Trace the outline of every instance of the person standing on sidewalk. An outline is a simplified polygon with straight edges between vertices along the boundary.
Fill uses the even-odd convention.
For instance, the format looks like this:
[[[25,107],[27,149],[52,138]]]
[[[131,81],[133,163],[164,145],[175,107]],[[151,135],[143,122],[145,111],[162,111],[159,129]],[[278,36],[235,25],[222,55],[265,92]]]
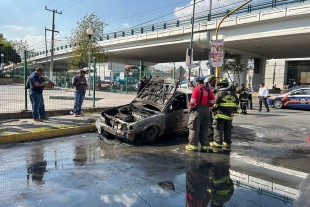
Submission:
[[[74,112],[74,116],[76,117],[80,115],[81,115],[81,110],[84,99],[85,98],[86,88],[88,85],[85,77],[85,73],[87,73],[83,70],[80,70],[78,74],[72,79],[72,84],[75,88],[75,95]]]
[[[253,109],[252,96],[252,95],[254,91],[252,86],[251,88],[251,84],[248,84],[248,89],[247,87],[248,93],[248,108]]]
[[[232,143],[231,138],[232,123],[234,112],[238,107],[239,103],[238,98],[233,87],[229,87],[228,79],[222,77],[217,83],[219,90],[215,97],[215,103],[212,110],[213,114],[214,136],[214,141],[210,143],[211,149],[222,148],[230,148]]]
[[[29,78],[30,92],[30,98],[32,105],[32,113],[34,121],[38,121],[41,122],[44,120],[48,120],[45,113],[45,109],[43,95],[43,91],[44,87],[49,86],[53,83],[51,82],[42,82],[40,78],[43,74],[44,72],[43,68],[39,67],[31,74]]]
[[[189,106],[190,104],[190,112],[188,124],[189,134],[188,138],[189,142],[185,147],[186,150],[198,151],[198,144],[200,141],[201,147],[201,152],[207,152],[209,146],[208,129],[210,122],[210,117],[209,106],[212,107],[215,101],[215,97],[210,89],[206,87],[202,78],[196,78],[196,86],[193,90],[190,101]]]
[[[259,104],[259,110],[257,111],[261,111],[262,109],[262,104],[263,102],[266,108],[266,112],[267,112],[271,111],[269,109],[268,103],[267,105],[267,100],[269,91],[267,87],[265,87],[264,83],[261,83],[260,85],[259,94],[258,92]]]

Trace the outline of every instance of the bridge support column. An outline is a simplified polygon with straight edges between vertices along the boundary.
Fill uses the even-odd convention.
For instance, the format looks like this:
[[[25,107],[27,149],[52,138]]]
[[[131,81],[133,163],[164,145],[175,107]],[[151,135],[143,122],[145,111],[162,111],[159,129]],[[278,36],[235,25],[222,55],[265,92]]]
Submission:
[[[277,88],[281,88],[282,89],[285,83],[286,73],[287,73],[286,70],[287,66],[285,65],[287,64],[285,60],[283,59],[269,59],[271,60],[267,60],[266,66],[266,70],[264,75],[265,81],[265,86],[269,88],[270,89],[272,89],[273,84],[276,84]]]
[[[264,59],[254,58],[254,68],[252,80],[252,86],[255,91],[258,91],[260,86],[259,86],[261,82],[265,82],[265,75],[266,63],[266,59]]]
[[[240,82],[239,84],[245,83],[246,85],[247,77],[247,72],[248,58],[249,60],[248,55],[241,55],[241,64],[243,64],[243,71],[241,75],[240,73]]]

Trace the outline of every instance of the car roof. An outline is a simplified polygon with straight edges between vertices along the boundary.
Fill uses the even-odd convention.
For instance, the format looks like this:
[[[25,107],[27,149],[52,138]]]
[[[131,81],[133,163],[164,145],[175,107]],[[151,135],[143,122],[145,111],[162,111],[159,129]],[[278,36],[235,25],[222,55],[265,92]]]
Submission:
[[[187,89],[182,88],[178,88],[176,92],[179,93],[192,94],[192,91]]]

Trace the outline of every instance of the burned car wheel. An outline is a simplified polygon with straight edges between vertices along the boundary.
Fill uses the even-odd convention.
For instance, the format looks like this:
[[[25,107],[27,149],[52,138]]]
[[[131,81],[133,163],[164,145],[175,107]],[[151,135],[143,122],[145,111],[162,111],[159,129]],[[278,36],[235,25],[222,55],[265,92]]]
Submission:
[[[109,133],[103,130],[103,131],[102,135],[107,139],[111,139],[112,137],[113,136]]]
[[[152,126],[148,128],[144,131],[143,135],[144,141],[148,142],[152,142],[153,141],[158,137],[159,133],[159,129],[155,126]]]

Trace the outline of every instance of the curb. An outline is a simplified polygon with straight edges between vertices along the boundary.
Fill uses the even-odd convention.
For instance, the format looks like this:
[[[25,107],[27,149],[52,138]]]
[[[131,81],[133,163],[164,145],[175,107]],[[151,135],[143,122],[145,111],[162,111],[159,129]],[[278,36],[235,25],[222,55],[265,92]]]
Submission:
[[[28,118],[32,118],[32,112],[30,111],[22,111],[20,112],[15,112],[1,113],[0,116],[0,121],[3,120],[9,119]],[[54,116],[56,116],[69,115],[70,113],[73,109],[61,109],[59,110],[46,110],[46,113],[47,117]],[[88,108],[84,108],[83,107],[82,112],[87,113],[102,112],[102,110],[105,110],[112,107],[98,107],[96,108],[90,107]]]
[[[59,129],[52,129],[44,131],[36,132],[27,132],[15,134],[1,135],[0,136],[0,144],[4,144],[9,143],[27,141],[36,140],[61,136],[71,135],[76,134],[83,133],[96,130],[96,126],[94,124],[90,125],[82,126],[71,127]]]

